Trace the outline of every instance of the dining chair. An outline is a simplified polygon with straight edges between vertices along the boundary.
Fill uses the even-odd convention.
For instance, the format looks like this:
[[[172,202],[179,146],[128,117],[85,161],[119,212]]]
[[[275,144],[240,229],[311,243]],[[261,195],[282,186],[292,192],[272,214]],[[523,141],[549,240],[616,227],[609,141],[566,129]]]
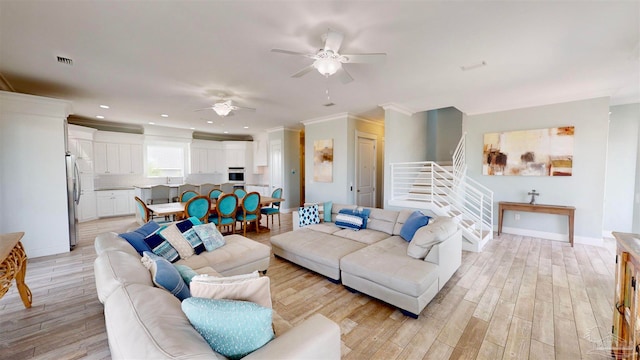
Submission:
[[[200,221],[204,223],[208,222],[209,218],[209,213],[211,205],[210,200],[208,196],[197,195],[186,202],[185,207],[185,218],[193,217],[197,217]]]
[[[153,204],[170,203],[170,187],[166,185],[156,185],[151,187],[151,195],[149,200],[149,204]]]
[[[219,189],[213,189],[207,194],[209,194],[209,198],[213,200],[217,200],[219,197],[223,192]]]
[[[179,201],[182,202],[186,202],[195,197],[199,195],[196,191],[191,190],[187,190],[181,193]]]
[[[271,217],[271,221],[272,227],[274,224],[274,220],[273,216],[277,214],[279,222],[279,227],[281,226],[280,213],[280,202],[273,202],[270,206],[261,208],[260,210],[261,214],[266,215],[266,223],[268,228],[269,222],[269,217]],[[281,188],[276,188],[272,193],[271,198],[281,198],[283,189]]]
[[[219,188],[219,185],[217,185],[210,183],[205,183],[200,185],[200,189],[199,193],[203,195],[207,195],[214,189]]]
[[[154,219],[152,211],[150,210],[142,199],[136,196],[134,196],[137,205],[136,218],[137,222],[143,224],[148,222]],[[169,221],[155,220],[154,221],[160,224],[168,222]]]
[[[256,232],[259,233],[260,202],[260,194],[257,192],[249,192],[243,199],[241,203],[240,212],[236,216],[236,220],[242,223],[243,235],[246,236],[246,232],[247,224],[255,221],[256,227]]]
[[[225,193],[220,196],[217,200],[216,205],[216,215],[210,216],[208,220],[216,225],[220,231],[223,227],[230,226],[231,228],[231,233],[235,233],[236,215],[238,204],[238,199],[236,195],[231,193]]]
[[[235,188],[237,189],[234,189],[233,193],[240,199],[244,198],[247,194],[247,192],[243,189],[239,188]]]

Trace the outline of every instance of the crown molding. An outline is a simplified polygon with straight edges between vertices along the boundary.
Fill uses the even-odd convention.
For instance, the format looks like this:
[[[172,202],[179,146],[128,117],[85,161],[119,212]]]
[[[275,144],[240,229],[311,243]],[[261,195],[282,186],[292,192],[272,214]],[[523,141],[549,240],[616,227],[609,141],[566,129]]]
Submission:
[[[388,110],[393,110],[400,113],[409,116],[411,116],[416,112],[397,104],[393,103],[386,103],[384,104],[380,104],[379,106],[383,108],[385,111]]]

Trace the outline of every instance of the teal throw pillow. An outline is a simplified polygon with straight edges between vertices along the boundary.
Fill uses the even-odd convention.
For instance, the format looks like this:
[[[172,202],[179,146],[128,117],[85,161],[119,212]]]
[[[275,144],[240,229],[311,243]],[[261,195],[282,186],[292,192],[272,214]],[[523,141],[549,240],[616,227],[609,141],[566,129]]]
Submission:
[[[423,226],[428,225],[430,218],[419,211],[414,211],[407,219],[402,227],[399,235],[406,241],[409,242],[411,241],[416,231]]]
[[[188,287],[190,285],[192,278],[198,275],[193,269],[186,265],[174,264],[173,266],[175,267]]]
[[[260,306],[252,302],[221,299],[212,299],[192,297],[183,301],[181,306],[183,311],[193,326],[203,337],[214,351],[230,359],[239,359],[265,345],[275,337],[272,326],[272,309]]]
[[[332,201],[327,201],[329,202],[324,202],[323,206],[324,208],[324,222],[331,222],[332,220],[331,212],[332,208]]]
[[[208,251],[212,251],[226,244],[224,237],[219,231],[214,223],[205,223],[207,224],[195,225],[194,224],[193,228],[197,235],[202,241],[206,250]]]
[[[144,266],[148,268],[151,274],[152,280],[155,285],[168,291],[181,300],[191,297],[190,291],[179,272],[170,262],[165,259],[150,252],[145,251],[141,260]]]

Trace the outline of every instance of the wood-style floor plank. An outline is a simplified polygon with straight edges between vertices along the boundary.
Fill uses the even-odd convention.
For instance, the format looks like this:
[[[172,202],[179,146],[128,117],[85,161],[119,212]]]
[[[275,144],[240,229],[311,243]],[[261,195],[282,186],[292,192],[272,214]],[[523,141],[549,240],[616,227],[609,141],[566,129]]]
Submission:
[[[589,359],[601,355],[592,351],[594,342],[607,336],[611,328],[615,243],[605,239],[605,248],[578,244],[571,248],[567,243],[507,234],[503,234],[489,242],[482,253],[463,252],[462,265],[416,320],[406,317],[393,307],[363,294],[353,293],[315,273],[282,259],[272,258],[268,273],[275,313],[274,324],[277,334],[282,334],[315,313],[320,313],[340,324],[342,353],[344,359],[499,359],[503,358],[534,359]],[[25,310],[14,285],[0,301],[0,359],[110,359],[102,305],[97,298],[93,273],[93,239],[101,232],[123,230],[134,221],[130,216],[86,222],[80,225],[80,243],[72,252],[29,260],[26,281],[33,293],[33,307]],[[292,230],[291,214],[282,214],[282,226],[260,234],[248,233],[248,237],[269,245],[270,236]]]

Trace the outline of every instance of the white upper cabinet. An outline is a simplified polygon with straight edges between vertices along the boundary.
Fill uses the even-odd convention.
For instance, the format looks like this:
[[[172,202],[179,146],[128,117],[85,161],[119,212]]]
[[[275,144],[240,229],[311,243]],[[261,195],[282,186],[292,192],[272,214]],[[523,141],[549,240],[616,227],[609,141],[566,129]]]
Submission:
[[[142,145],[136,144],[131,144],[104,142],[94,142],[94,172],[100,174],[142,174],[143,170],[143,160]]]
[[[262,173],[262,167],[268,166],[268,153],[267,146],[268,140],[267,134],[260,134],[254,138],[253,145],[253,169],[254,173]]]
[[[230,142],[224,142],[225,148],[226,167],[247,167],[247,148],[252,143],[244,141],[230,141]],[[252,150],[248,153],[252,156]]]
[[[191,168],[190,173],[195,174],[222,174],[225,170],[225,158],[221,143],[216,141],[211,141],[199,140],[193,142],[191,146]]]

